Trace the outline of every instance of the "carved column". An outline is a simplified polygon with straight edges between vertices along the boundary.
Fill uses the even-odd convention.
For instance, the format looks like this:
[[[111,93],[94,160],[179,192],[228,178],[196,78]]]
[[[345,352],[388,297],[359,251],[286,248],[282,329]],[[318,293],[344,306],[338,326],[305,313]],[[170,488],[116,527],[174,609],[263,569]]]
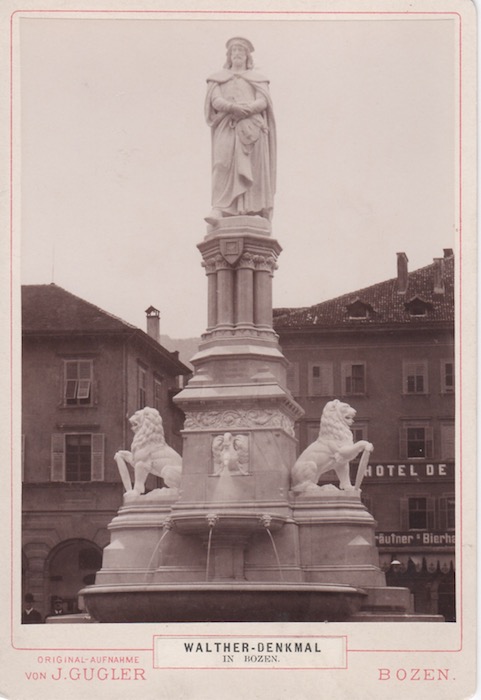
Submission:
[[[217,324],[217,306],[218,288],[217,279],[216,258],[212,257],[202,262],[202,265],[205,269],[208,281],[208,307],[207,330],[213,329]]]
[[[254,322],[254,256],[248,253],[242,256],[238,264],[236,279],[236,325],[245,326],[252,326]]]
[[[273,272],[276,267],[276,262],[274,256],[256,256],[256,268],[254,280],[254,322],[256,326],[272,328],[273,319],[272,314],[272,282]]]
[[[217,325],[228,326],[234,327],[234,271],[226,261],[222,260],[222,262],[218,262],[217,267]]]

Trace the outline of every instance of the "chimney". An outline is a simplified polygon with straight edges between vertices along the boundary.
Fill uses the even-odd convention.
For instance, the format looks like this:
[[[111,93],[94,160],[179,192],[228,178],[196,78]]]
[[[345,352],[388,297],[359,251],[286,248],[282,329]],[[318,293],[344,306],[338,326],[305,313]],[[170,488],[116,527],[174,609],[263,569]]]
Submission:
[[[450,258],[454,256],[454,254],[453,249],[449,248],[443,248],[444,258]]]
[[[145,312],[147,317],[147,334],[160,344],[160,311],[151,305]]]
[[[444,295],[445,291],[444,280],[444,258],[434,258],[433,277],[433,293],[439,295]]]
[[[407,290],[408,282],[408,258],[404,252],[397,252],[397,291],[401,294],[405,294]]]

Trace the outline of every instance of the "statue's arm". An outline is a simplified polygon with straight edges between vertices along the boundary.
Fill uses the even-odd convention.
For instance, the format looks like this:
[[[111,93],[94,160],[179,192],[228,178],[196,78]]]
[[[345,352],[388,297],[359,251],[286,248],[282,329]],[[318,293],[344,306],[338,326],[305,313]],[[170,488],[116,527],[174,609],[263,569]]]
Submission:
[[[213,88],[211,99],[211,103],[215,111],[231,114],[238,119],[242,119],[252,114],[253,113],[252,106],[253,103],[236,103],[225,99],[222,95],[218,85]]]
[[[256,90],[256,98],[253,102],[249,103],[249,106],[252,114],[257,114],[262,112],[267,109],[267,101],[263,94]]]
[[[214,109],[219,112],[225,112],[230,113],[233,111],[234,103],[230,101],[225,99],[222,95],[218,85],[213,88],[212,93],[211,102]]]

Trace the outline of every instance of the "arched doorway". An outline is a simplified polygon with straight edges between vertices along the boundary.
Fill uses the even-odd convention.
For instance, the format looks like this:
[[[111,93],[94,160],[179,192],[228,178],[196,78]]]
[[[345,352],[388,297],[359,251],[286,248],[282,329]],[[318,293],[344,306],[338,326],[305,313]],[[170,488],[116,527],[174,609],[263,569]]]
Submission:
[[[96,572],[101,568],[102,558],[102,551],[96,544],[87,540],[80,539],[65,541],[56,546],[49,555],[47,563],[48,597],[48,615],[53,609],[53,599],[60,596],[63,600],[63,613],[79,613],[77,595],[81,588],[94,582]]]

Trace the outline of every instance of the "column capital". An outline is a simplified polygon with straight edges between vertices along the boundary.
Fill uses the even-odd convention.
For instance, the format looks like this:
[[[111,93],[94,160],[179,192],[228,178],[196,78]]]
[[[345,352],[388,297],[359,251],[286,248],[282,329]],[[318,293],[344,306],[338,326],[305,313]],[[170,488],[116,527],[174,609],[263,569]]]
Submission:
[[[278,267],[276,259],[274,255],[267,254],[267,255],[254,255],[255,267],[256,271],[257,270],[270,272],[272,274]]]

